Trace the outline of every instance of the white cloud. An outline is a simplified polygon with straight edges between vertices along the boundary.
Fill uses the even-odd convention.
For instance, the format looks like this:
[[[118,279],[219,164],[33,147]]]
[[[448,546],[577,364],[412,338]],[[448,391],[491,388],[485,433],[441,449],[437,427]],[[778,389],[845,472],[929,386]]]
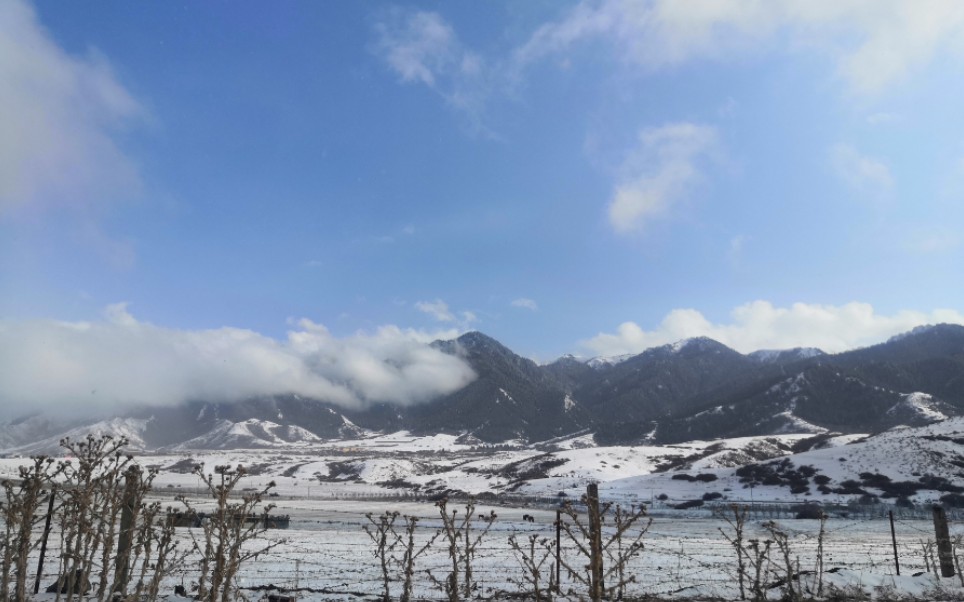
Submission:
[[[627,232],[640,229],[651,219],[666,214],[672,206],[685,198],[687,193],[700,178],[697,162],[705,156],[713,152],[717,145],[717,131],[712,127],[684,122],[669,124],[656,128],[643,129],[639,135],[639,144],[625,164],[623,170],[625,174],[613,193],[609,206],[609,217],[612,225],[618,232]]]
[[[415,303],[415,308],[440,322],[453,323],[463,330],[472,324],[480,320],[474,311],[464,310],[457,313],[451,310],[446,302],[440,299],[432,301],[419,301]]]
[[[645,349],[692,337],[707,336],[744,353],[762,349],[781,349],[797,347],[816,347],[828,352],[837,352],[881,342],[889,337],[922,325],[938,323],[964,324],[964,314],[952,309],[939,309],[927,312],[911,310],[900,311],[893,315],[878,314],[870,304],[854,302],[838,306],[800,303],[787,307],[775,307],[767,301],[756,301],[734,308],[729,323],[714,324],[696,309],[676,309],[667,314],[654,330],[647,331],[634,322],[620,324],[615,333],[601,333],[581,344],[599,355],[609,356],[641,352]]]
[[[511,301],[511,306],[519,308],[527,309],[533,311],[537,311],[538,307],[537,302],[533,300],[528,298],[519,298]]]
[[[418,301],[415,305],[416,309],[431,316],[436,320],[442,322],[455,322],[456,316],[450,310],[447,304],[439,298],[434,301]]]
[[[732,56],[745,56],[784,42],[790,49],[815,48],[828,55],[850,90],[860,94],[875,94],[943,54],[959,54],[964,36],[964,4],[956,0],[788,0],[583,0],[560,20],[543,25],[516,51],[515,60],[520,67],[554,54],[568,52],[573,45],[591,39],[604,39],[618,46],[620,58],[652,69],[699,59],[723,60]]]
[[[83,412],[142,404],[176,404],[189,400],[232,401],[253,396],[290,393],[321,399],[352,408],[379,401],[402,404],[417,403],[461,388],[475,378],[471,368],[461,360],[430,347],[431,340],[452,338],[458,334],[453,331],[430,333],[385,326],[372,333],[361,332],[345,338],[336,338],[323,326],[301,319],[281,342],[249,330],[234,328],[189,331],[170,329],[136,320],[121,303],[108,308],[104,321],[71,323],[52,320],[0,321],[0,399],[4,408],[29,408]]]
[[[105,57],[93,50],[84,57],[71,56],[58,47],[39,23],[32,6],[20,0],[8,0],[0,5],[0,96],[0,215],[29,207],[44,210],[65,208],[80,211],[95,209],[102,203],[136,192],[140,185],[138,169],[117,143],[115,135],[120,129],[145,116],[143,108],[118,81]]]
[[[380,35],[380,49],[384,52],[383,57],[404,82],[420,82],[434,88],[437,83],[437,74],[449,70],[457,60],[459,52],[457,39],[452,29],[437,13],[425,12],[416,12],[405,16],[394,14],[395,23],[384,21],[378,24],[377,28]]]
[[[833,165],[837,173],[850,187],[863,196],[878,203],[891,197],[895,186],[892,174],[888,166],[880,160],[862,154],[851,146],[846,144],[838,144],[832,148],[830,154]]]
[[[429,87],[442,97],[448,105],[465,115],[476,132],[491,135],[482,123],[482,115],[488,91],[486,64],[479,55],[465,48],[450,25],[436,12],[394,9],[386,12],[375,26],[376,37],[375,51],[399,77],[403,83],[422,84]]]

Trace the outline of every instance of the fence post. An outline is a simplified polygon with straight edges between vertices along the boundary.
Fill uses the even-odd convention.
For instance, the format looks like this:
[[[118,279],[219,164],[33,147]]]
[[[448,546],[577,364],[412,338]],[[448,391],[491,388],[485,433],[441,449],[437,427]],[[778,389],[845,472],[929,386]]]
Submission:
[[[52,487],[49,494],[48,509],[45,521],[44,531],[43,531],[39,556],[37,573],[34,586],[34,595],[38,594],[41,582],[48,540],[51,529],[51,524],[56,494],[56,489]]]
[[[121,517],[120,529],[115,567],[114,586],[113,593],[126,594],[129,577],[129,565],[133,532],[133,517],[135,501],[140,483],[140,473],[136,470],[127,470],[125,474],[125,487]]]
[[[589,517],[590,545],[590,564],[591,580],[590,597],[593,602],[599,602],[603,597],[605,590],[603,582],[602,530],[602,518],[600,514],[598,491],[597,485],[593,483],[587,486],[587,505]]]
[[[556,592],[557,594],[561,593],[561,583],[560,579],[561,569],[561,547],[562,513],[560,509],[557,509],[556,514],[556,521],[555,525],[556,529],[556,557],[555,576]]]
[[[933,515],[940,568],[942,577],[946,578],[953,577],[955,574],[952,549],[946,515],[942,507],[935,505],[933,508]]]
[[[890,527],[892,538],[892,542],[896,572],[896,576],[900,576],[900,570],[897,545],[895,532],[894,517],[893,512],[891,509],[889,512]]]

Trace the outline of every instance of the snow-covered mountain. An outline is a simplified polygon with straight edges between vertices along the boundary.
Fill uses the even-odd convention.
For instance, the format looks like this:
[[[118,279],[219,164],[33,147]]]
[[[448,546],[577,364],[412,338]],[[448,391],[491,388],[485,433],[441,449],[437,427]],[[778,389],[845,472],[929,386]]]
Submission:
[[[89,435],[97,437],[108,435],[117,438],[125,438],[128,442],[128,450],[141,451],[152,448],[145,443],[143,436],[150,423],[150,419],[124,418],[112,418],[94,423],[74,426],[65,430],[50,421],[43,422],[43,430],[36,431],[38,437],[30,440],[24,439],[22,433],[18,433],[17,443],[6,448],[5,453],[9,455],[60,455],[64,451],[60,442],[65,438],[75,441],[81,441]],[[57,433],[52,436],[48,434],[51,428]]]
[[[203,449],[228,449],[287,448],[302,447],[322,443],[322,439],[304,428],[293,425],[282,425],[269,421],[254,419],[250,419],[240,422],[233,422],[220,419],[215,427],[202,435],[170,447],[172,451],[179,451]]]
[[[409,431],[416,435],[447,434],[472,437],[482,442],[542,441],[578,433],[592,433],[596,444],[670,444],[693,440],[832,431],[843,433],[877,432],[899,425],[920,425],[964,413],[964,326],[939,325],[913,331],[878,345],[831,356],[810,348],[743,354],[705,336],[685,340],[610,362],[587,362],[569,355],[541,367],[480,332],[470,332],[454,340],[434,343],[439,350],[458,355],[470,364],[478,378],[462,389],[419,405],[375,404],[360,408],[344,408],[322,399],[306,399],[294,395],[262,397],[220,404],[201,400],[175,407],[142,408],[86,424],[61,422],[50,416],[34,415],[0,426],[0,448],[14,454],[36,449],[67,434],[87,429],[116,431],[145,449],[268,447],[310,445],[319,440],[355,438],[363,434]]]

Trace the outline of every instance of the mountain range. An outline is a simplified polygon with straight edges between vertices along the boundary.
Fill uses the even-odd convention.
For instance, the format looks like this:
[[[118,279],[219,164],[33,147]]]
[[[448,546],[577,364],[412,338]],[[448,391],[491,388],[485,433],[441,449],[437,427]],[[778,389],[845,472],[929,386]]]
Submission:
[[[0,448],[10,453],[31,453],[56,443],[61,436],[92,430],[122,434],[142,449],[218,449],[281,447],[405,430],[415,435],[445,433],[462,435],[465,441],[493,443],[508,441],[536,442],[577,433],[591,433],[597,444],[672,444],[690,440],[790,433],[875,433],[897,425],[917,426],[964,414],[964,326],[942,324],[916,329],[876,345],[834,355],[807,348],[741,353],[709,338],[694,338],[650,349],[633,356],[585,361],[568,355],[543,366],[521,356],[479,331],[433,345],[468,362],[478,377],[462,389],[418,405],[373,404],[364,408],[347,409],[324,400],[284,395],[215,403],[200,399],[174,407],[144,407],[96,420],[65,422],[50,416],[32,414],[0,426]]]

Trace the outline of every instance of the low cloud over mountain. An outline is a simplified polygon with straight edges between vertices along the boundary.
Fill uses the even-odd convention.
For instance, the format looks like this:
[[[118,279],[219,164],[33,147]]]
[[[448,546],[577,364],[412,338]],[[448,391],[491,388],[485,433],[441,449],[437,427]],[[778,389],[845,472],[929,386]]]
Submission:
[[[428,333],[389,326],[343,338],[334,337],[324,326],[303,319],[281,342],[250,330],[226,327],[192,331],[171,329],[136,320],[122,303],[108,307],[104,320],[93,322],[69,322],[46,320],[0,323],[0,396],[8,413],[30,409],[63,411],[77,414],[137,405],[176,405],[190,400],[229,401],[263,395],[298,394],[356,409],[381,400],[403,405],[414,404],[461,389],[476,377],[466,361],[429,346],[432,339],[453,337],[456,332]]]

